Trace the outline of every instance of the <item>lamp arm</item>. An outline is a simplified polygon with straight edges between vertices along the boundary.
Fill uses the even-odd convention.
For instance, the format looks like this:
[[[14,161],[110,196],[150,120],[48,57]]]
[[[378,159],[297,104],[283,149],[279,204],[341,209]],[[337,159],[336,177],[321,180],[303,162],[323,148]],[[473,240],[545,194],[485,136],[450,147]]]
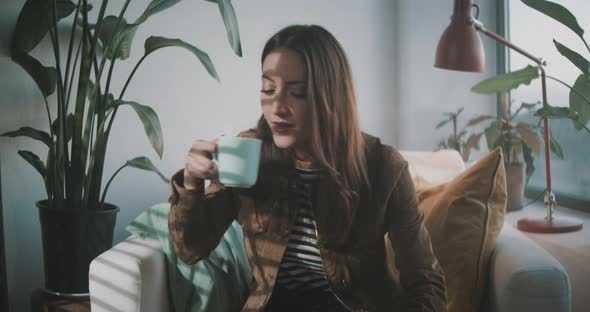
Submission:
[[[471,18],[471,22],[477,31],[481,32],[488,37],[509,48],[515,51],[531,60],[537,64],[541,68],[546,65],[546,62],[542,60],[542,59],[531,54],[502,37],[496,34],[485,29],[482,23],[476,19]]]

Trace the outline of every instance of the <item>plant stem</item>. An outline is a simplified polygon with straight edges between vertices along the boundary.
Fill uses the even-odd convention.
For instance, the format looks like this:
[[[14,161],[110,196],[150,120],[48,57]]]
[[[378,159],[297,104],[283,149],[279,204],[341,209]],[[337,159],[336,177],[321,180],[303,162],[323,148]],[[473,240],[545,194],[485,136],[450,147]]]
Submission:
[[[588,51],[590,52],[590,47],[586,41],[583,36],[580,36],[580,37],[585,45]]]
[[[139,67],[146,58],[145,54],[138,62],[134,67],[127,80],[117,100],[121,100],[123,97],[131,80]],[[111,114],[111,118],[109,119],[109,123],[105,132],[106,138],[104,139],[108,140],[109,135],[119,106],[117,105],[113,108],[113,112]],[[101,129],[103,128],[101,124]]]
[[[454,142],[455,146],[454,147],[457,151],[461,153],[461,151],[457,135],[457,115],[453,115],[452,117],[453,127],[453,132]]]
[[[84,199],[88,190],[82,182],[87,176],[86,171],[85,155],[87,155],[87,146],[84,146],[83,137],[83,120],[86,104],[88,82],[92,68],[93,53],[90,49],[90,42],[91,38],[88,29],[89,25],[88,20],[88,5],[87,0],[83,0],[82,23],[82,37],[81,41],[82,45],[82,56],[80,66],[76,96],[75,109],[75,124],[72,139],[72,167],[74,171],[73,175],[77,182],[74,186],[73,194],[75,194],[74,206],[80,206],[84,212],[88,207],[88,202]],[[103,11],[106,4],[103,2],[100,10]]]
[[[145,54],[138,62],[133,69],[124,86],[124,87],[121,92],[118,99],[121,100],[132,78],[136,72],[141,63],[145,60],[146,56]]]
[[[68,50],[65,75],[64,80],[64,82],[67,84],[70,72],[71,59],[74,41],[75,41],[75,36],[76,22],[79,12],[79,11],[81,0],[79,0],[76,6],[76,10],[74,15],[72,27],[70,35],[69,45]],[[66,94],[66,109],[69,105],[70,98],[69,95],[69,90]],[[73,75],[74,77],[73,72],[75,72],[75,64],[74,62],[74,67],[72,70],[72,77]]]
[[[54,134],[52,128],[52,120],[48,103],[47,99],[44,95],[43,97],[45,104],[49,123],[49,127],[52,144],[53,144],[54,140]],[[50,191],[49,185],[51,185],[54,183],[48,184],[49,179],[53,178],[48,175],[46,175],[44,180],[47,194],[50,206],[54,205],[53,204],[53,198],[52,194],[53,194],[52,190]],[[51,155],[52,151],[52,150],[51,146],[48,151],[48,157],[55,157]],[[47,162],[48,170],[49,172],[49,166],[53,165],[48,163]]]
[[[68,100],[66,105],[66,109],[69,109],[69,98],[70,100],[71,91],[74,79],[74,75],[73,73],[75,72],[78,61],[78,57],[79,57],[82,45],[82,40],[85,40],[83,36],[82,39],[79,44],[78,47],[74,61],[72,71],[72,75],[70,78],[70,80],[66,97]]]
[[[64,202],[65,196],[64,192],[66,187],[65,183],[66,181],[64,156],[63,152],[64,148],[63,121],[63,106],[61,104],[60,88],[59,83],[60,79],[58,43],[54,32],[55,18],[54,19],[54,25],[51,24],[51,20],[49,17],[48,22],[48,31],[50,35],[56,63],[56,66],[58,73],[57,102],[58,110],[57,116],[58,126],[57,140],[55,164],[56,168],[55,174],[57,177],[61,187],[56,194],[58,195],[57,200],[57,205],[60,209],[64,209]]]
[[[114,30],[113,35],[109,39],[108,43],[103,46],[105,51],[105,52],[101,60],[100,69],[99,67],[98,78],[102,77],[102,73],[107,59],[108,59],[109,49],[116,35],[120,30],[122,19],[124,15],[129,4],[130,0],[126,0],[126,1],[118,17],[118,20]],[[102,23],[102,19],[98,24],[97,22],[97,27],[95,30],[95,37],[92,45],[93,51],[100,33],[100,27]],[[116,59],[116,51],[114,51],[112,57]],[[97,78],[97,83],[101,80]]]
[[[58,105],[60,107],[58,120],[59,128],[58,135],[62,142],[61,147],[63,150],[63,154],[61,160],[63,163],[65,186],[65,193],[66,207],[70,209],[71,191],[70,182],[71,184],[69,156],[68,144],[65,139],[66,135],[66,124],[67,114],[64,84],[62,74],[59,33],[58,25],[56,0],[53,0],[53,25],[50,26],[50,31],[53,27],[54,35],[54,46],[57,75],[58,80],[57,81],[58,85],[57,89]]]
[[[104,205],[105,198],[110,185],[114,178],[121,170],[127,166],[127,163],[126,163],[119,168],[116,171],[112,176],[107,183],[103,192],[103,194],[101,200],[100,199],[101,206]]]
[[[94,153],[90,171],[89,186],[89,195],[88,199],[90,207],[98,203],[100,192],[102,176],[108,138],[108,134],[105,135],[101,130],[104,128],[104,116],[99,113],[97,126],[100,127],[96,134],[95,152]],[[112,44],[115,35],[119,32],[123,16],[131,0],[126,0],[126,1],[119,15],[116,27],[112,37],[110,38],[108,43],[104,46],[107,52],[102,58],[97,81],[98,85],[105,65],[105,64],[109,54],[108,52],[109,48]],[[99,36],[100,28],[98,24],[97,24],[93,46],[94,47]],[[114,59],[116,56],[116,49],[112,56]],[[94,105],[101,105],[101,103],[97,101]],[[121,42],[117,42],[117,48],[118,49]],[[103,96],[107,97],[108,93]]]
[[[554,80],[569,88],[571,90],[577,94],[585,101],[590,105],[590,100],[577,90],[575,89],[571,86],[560,80],[556,78],[551,76],[547,76],[547,78]]]
[[[45,103],[47,114],[48,119],[49,123],[49,128],[50,132],[51,140],[53,143],[54,137],[54,135],[52,127],[52,120],[48,103],[47,99],[44,95],[43,98]]]
[[[512,116],[511,116],[509,121],[512,121],[524,107],[522,104]],[[542,103],[540,102],[536,102],[538,103],[523,103],[526,104],[534,104],[538,105]]]

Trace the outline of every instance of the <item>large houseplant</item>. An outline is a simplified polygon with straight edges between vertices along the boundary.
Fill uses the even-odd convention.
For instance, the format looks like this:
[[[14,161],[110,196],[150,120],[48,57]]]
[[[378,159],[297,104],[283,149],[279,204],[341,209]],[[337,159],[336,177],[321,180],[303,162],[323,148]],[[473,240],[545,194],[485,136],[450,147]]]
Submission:
[[[181,0],[151,0],[143,12],[132,24],[124,17],[131,0],[126,0],[118,15],[105,15],[109,0],[97,1],[98,13],[96,20],[90,22],[89,15],[92,5],[86,0],[27,0],[19,14],[11,47],[11,58],[30,74],[42,93],[48,120],[47,131],[25,127],[1,135],[11,137],[25,136],[39,141],[49,147],[45,162],[32,152],[22,150],[17,153],[34,167],[43,178],[47,199],[38,202],[43,241],[46,289],[62,293],[88,293],[88,264],[98,254],[111,247],[117,207],[105,202],[106,193],[112,180],[121,169],[128,166],[155,172],[167,181],[147,157],[138,157],[128,161],[114,173],[103,191],[102,186],[107,147],[112,126],[119,108],[128,107],[134,110],[143,124],[148,139],[160,158],[163,152],[163,136],[158,116],[152,108],[125,98],[125,91],[139,66],[152,52],[165,47],[180,47],[188,50],[201,62],[212,77],[219,79],[215,69],[208,55],[196,47],[180,39],[151,36],[144,42],[145,53],[136,64],[118,96],[110,93],[114,67],[117,61],[128,59],[136,30],[153,15],[177,4]],[[235,13],[229,0],[216,0],[219,8],[231,46],[237,55],[241,56],[239,33]],[[45,66],[29,54],[49,33],[55,66]],[[55,96],[55,117],[51,113],[49,97]],[[69,38],[62,38],[64,26],[68,27]],[[61,48],[60,43],[67,43],[67,52]]]
[[[590,134],[590,130],[587,125],[590,120],[590,61],[580,53],[553,39],[555,47],[559,53],[570,61],[580,72],[575,82],[571,85],[551,75],[547,75],[547,79],[554,81],[570,89],[568,106],[564,107],[549,106],[545,108],[536,109],[535,116],[551,118],[565,118],[571,120],[572,125],[578,130],[584,130]],[[487,79],[472,88],[474,92],[487,94],[498,92],[507,92],[523,85],[528,85],[534,80],[539,78],[539,72],[538,68],[530,65],[522,69]],[[586,54],[590,53],[590,46],[584,37],[585,31],[579,24],[575,16],[566,8],[559,4],[543,0],[521,0],[524,4],[540,12],[564,25],[578,36],[586,48]]]

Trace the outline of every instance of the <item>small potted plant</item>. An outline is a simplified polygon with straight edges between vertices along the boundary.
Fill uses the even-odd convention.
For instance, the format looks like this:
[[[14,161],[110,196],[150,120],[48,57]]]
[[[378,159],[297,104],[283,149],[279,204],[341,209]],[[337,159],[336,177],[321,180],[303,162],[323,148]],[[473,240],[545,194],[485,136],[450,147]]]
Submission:
[[[541,103],[522,103],[514,113],[511,113],[511,103],[509,103],[507,93],[501,94],[501,103],[502,113],[501,117],[482,115],[475,119],[478,123],[486,121],[490,122],[484,131],[488,149],[491,150],[497,147],[501,147],[504,155],[505,165],[507,180],[507,190],[508,194],[507,205],[507,211],[514,211],[522,208],[523,204],[525,186],[534,171],[534,155],[539,156],[542,144],[542,128],[536,125],[525,122],[517,122],[515,119],[521,111],[526,110],[534,111]],[[551,150],[558,158],[563,159],[563,150],[557,141],[550,134],[551,144]]]
[[[442,139],[437,148],[446,149],[453,149],[459,152],[464,162],[468,162],[471,154],[471,150],[480,150],[480,146],[479,144],[482,134],[483,133],[473,133],[468,136],[467,128],[480,122],[476,120],[470,120],[463,128],[459,129],[458,126],[459,118],[464,109],[462,106],[455,112],[446,112],[442,114],[448,117],[438,123],[435,127],[436,129],[440,129],[450,122],[452,126],[453,133],[447,137]]]

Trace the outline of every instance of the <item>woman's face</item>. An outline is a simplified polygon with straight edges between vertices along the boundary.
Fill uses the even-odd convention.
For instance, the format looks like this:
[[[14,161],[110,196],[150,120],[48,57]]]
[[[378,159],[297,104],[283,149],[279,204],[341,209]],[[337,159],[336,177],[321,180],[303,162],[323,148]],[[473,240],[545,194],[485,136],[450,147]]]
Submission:
[[[295,51],[286,49],[275,49],[268,54],[262,63],[262,75],[261,106],[264,117],[272,131],[273,139],[276,145],[281,148],[293,148],[297,151],[305,153],[310,131],[307,123],[309,119],[307,95],[307,68],[303,57]]]

